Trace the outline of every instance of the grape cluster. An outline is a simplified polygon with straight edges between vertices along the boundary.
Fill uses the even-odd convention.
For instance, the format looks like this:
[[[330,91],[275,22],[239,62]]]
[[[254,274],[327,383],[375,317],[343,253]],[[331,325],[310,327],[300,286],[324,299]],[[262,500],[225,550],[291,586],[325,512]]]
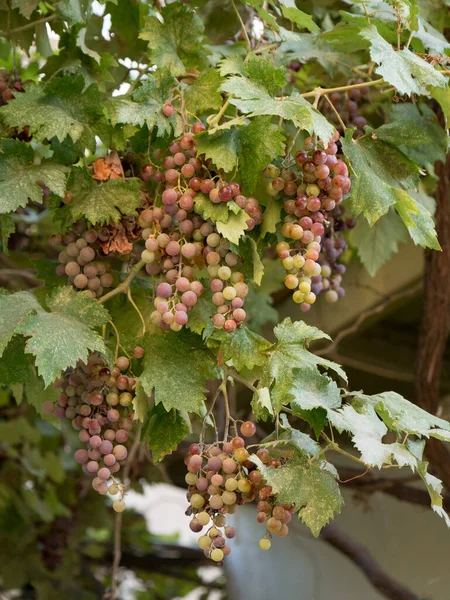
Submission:
[[[188,472],[185,478],[188,488],[187,499],[191,505],[185,513],[194,516],[190,522],[190,529],[198,534],[206,527],[206,532],[198,540],[199,547],[204,550],[205,555],[220,565],[225,557],[231,552],[231,548],[226,544],[226,540],[235,537],[235,528],[226,525],[226,515],[234,513],[237,505],[253,501],[262,479],[254,464],[249,459],[249,453],[245,446],[245,439],[236,435],[231,441],[222,443],[222,448],[218,445],[211,445],[202,447],[198,444],[191,444],[189,451],[185,458]],[[254,435],[256,429],[254,423],[246,422],[241,427],[241,435],[248,437]]]
[[[282,171],[273,165],[269,165],[265,170],[265,175],[271,179],[267,186],[268,193],[273,196],[283,195],[285,216],[281,232],[286,241],[279,242],[276,247],[276,251],[286,271],[285,284],[288,289],[293,290],[293,300],[300,305],[301,310],[308,311],[316,300],[317,294],[328,289],[324,282],[332,274],[327,272],[323,246],[327,238],[335,244],[336,232],[334,226],[336,211],[345,195],[350,191],[351,184],[347,165],[337,157],[339,134],[336,130],[328,147],[319,147],[312,138],[306,138],[303,149],[297,152],[295,158],[296,168]],[[327,300],[334,301],[334,294],[326,296]],[[328,273],[321,278],[322,268]],[[331,252],[330,242],[326,242],[329,246]],[[337,242],[338,247],[343,242]]]
[[[54,246],[65,246],[58,256],[59,264],[56,269],[57,275],[67,277],[69,284],[73,285],[76,290],[88,290],[93,298],[102,296],[105,289],[111,288],[114,283],[113,276],[108,272],[110,265],[106,260],[101,248],[101,243],[109,239],[109,230],[105,228],[99,230],[89,229],[83,220],[74,224],[71,231],[63,234],[53,234],[50,238],[49,243]]]
[[[126,506],[123,500],[124,486],[116,482],[114,477],[127,457],[128,452],[125,446],[133,423],[132,406],[134,395],[135,378],[131,375],[129,358],[121,356],[116,359],[114,368],[111,373],[103,358],[96,353],[91,353],[87,363],[80,363],[73,369],[68,369],[62,378],[54,384],[61,389],[56,405],[50,401],[45,402],[42,408],[44,413],[53,415],[61,419],[69,419],[85,448],[77,449],[74,455],[76,461],[81,464],[84,472],[89,475],[93,475],[92,487],[102,495],[109,493],[113,495],[120,493],[120,499],[114,500],[113,507],[117,512],[122,512]],[[142,348],[136,347],[133,352],[133,359],[141,359],[145,353]],[[113,483],[107,484],[110,479]]]
[[[152,323],[165,329],[180,330],[188,321],[188,314],[204,291],[204,286],[198,279],[197,272],[206,266],[213,303],[218,308],[213,320],[214,326],[232,332],[244,321],[246,314],[243,307],[248,288],[243,275],[238,269],[241,259],[231,250],[229,241],[220,234],[212,221],[203,219],[195,200],[206,197],[215,204],[232,202],[247,213],[248,217],[246,221],[249,231],[262,222],[262,212],[256,198],[243,196],[239,183],[225,181],[218,175],[213,175],[211,162],[197,156],[194,135],[204,130],[204,126],[197,122],[191,131],[169,145],[169,153],[164,157],[159,150],[154,153],[155,164],[145,164],[141,172],[141,179],[148,184],[156,184],[154,204],[141,212],[138,220],[145,246],[140,258],[146,262],[147,274],[157,277],[155,309],[151,316]]]
[[[215,444],[203,447],[198,444],[191,444],[189,451],[185,458],[188,472],[185,478],[188,488],[187,498],[190,504],[186,514],[193,517],[190,523],[190,529],[196,533],[201,533],[206,526],[206,531],[198,540],[199,547],[204,550],[206,556],[221,565],[224,557],[230,554],[231,550],[226,541],[236,536],[235,528],[226,525],[226,515],[234,513],[238,505],[251,502],[258,496],[257,513],[257,522],[266,524],[266,535],[258,542],[261,549],[266,550],[270,548],[270,539],[273,534],[283,537],[289,532],[287,525],[290,521],[294,506],[278,505],[271,487],[266,485],[260,473],[253,462],[249,460],[249,453],[245,446],[245,438],[252,437],[256,431],[254,423],[247,421],[242,424],[240,430],[241,435],[219,445]],[[276,468],[280,466],[286,458],[271,458],[268,449],[260,448],[256,454],[263,463]]]

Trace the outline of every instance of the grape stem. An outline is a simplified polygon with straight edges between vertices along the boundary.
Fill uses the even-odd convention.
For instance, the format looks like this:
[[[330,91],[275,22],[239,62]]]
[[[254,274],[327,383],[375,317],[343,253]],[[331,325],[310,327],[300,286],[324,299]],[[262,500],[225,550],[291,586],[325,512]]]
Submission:
[[[6,32],[0,31],[0,36],[5,37],[9,39],[17,33],[30,29],[34,28],[36,25],[52,21],[56,19],[58,15],[54,13],[50,15],[18,27],[13,29],[10,29]]]
[[[257,388],[238,375],[238,374],[227,369],[226,374],[236,381],[240,383],[241,383],[254,392],[258,392]]]
[[[233,420],[231,416],[228,397],[227,384],[225,378],[219,387],[222,391],[224,399],[225,413],[225,422],[223,440],[224,444],[228,441],[229,427],[230,421]]]
[[[221,385],[219,385],[213,398],[210,406],[203,420],[202,425],[199,442],[202,448],[204,443],[204,438],[208,419],[212,414],[215,404],[221,392],[222,392]],[[216,426],[216,436],[218,435]]]
[[[128,287],[127,294],[128,300],[129,300],[135,310],[138,314],[142,323],[143,328],[142,335],[142,336],[145,335],[146,331],[146,324],[143,316],[140,310],[133,299],[131,293],[130,289]]]
[[[115,516],[114,527],[114,552],[111,575],[111,587],[110,591],[106,597],[109,600],[115,600],[117,591],[117,576],[121,558],[121,544],[122,512],[118,512]],[[122,477],[124,485],[129,485],[129,475],[132,464],[140,444],[140,439],[142,427],[142,423],[139,423],[136,429],[136,435],[127,458]]]
[[[365,467],[367,467],[366,463],[360,459],[344,450],[335,442],[331,441],[326,434],[322,431],[322,437],[327,443],[326,451],[334,451],[356,462],[357,462]]]
[[[223,105],[218,113],[210,118],[208,116],[207,121],[207,122],[210,127],[213,127],[218,124],[222,116],[223,116],[227,109],[229,105],[229,99],[227,99]]]
[[[385,82],[383,78],[381,78],[376,80],[343,86],[336,87],[332,88],[324,88],[318,87],[311,91],[301,94],[301,97],[306,98],[319,98],[324,95],[335,92],[340,92],[358,88],[369,87],[384,84]],[[284,98],[279,98],[280,101]]]
[[[139,260],[131,269],[126,279],[115,288],[101,297],[96,301],[101,304],[102,304],[119,293],[124,292],[128,289],[132,281],[137,275],[141,269],[146,263],[144,260]]]
[[[324,98],[328,103],[335,114],[344,131],[346,130],[346,127],[339,113],[336,108],[333,104],[329,98],[327,94],[324,94]]]
[[[245,25],[238,10],[234,1],[235,0],[232,0],[232,4],[237,16],[241,26],[245,39],[247,43],[249,52],[253,51],[252,50],[251,42],[248,35]]]

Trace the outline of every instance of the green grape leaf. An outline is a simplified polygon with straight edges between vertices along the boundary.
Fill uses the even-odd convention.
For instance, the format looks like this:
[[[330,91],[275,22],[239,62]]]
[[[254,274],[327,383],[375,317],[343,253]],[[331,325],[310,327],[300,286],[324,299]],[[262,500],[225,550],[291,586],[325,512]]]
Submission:
[[[371,227],[364,217],[358,216],[356,227],[349,232],[348,238],[351,246],[357,249],[358,255],[362,263],[370,275],[374,276],[378,269],[386,263],[392,255],[398,251],[398,244],[406,241],[407,237],[407,233],[401,220],[393,209],[389,209],[389,211],[384,215]]]
[[[376,137],[377,139],[395,146],[419,146],[423,144],[433,143],[435,138],[432,132],[424,127],[422,122],[417,122],[417,120],[405,120],[401,121],[396,121],[380,126],[376,131]]]
[[[294,503],[299,517],[310,530],[314,536],[318,537],[322,528],[333,518],[335,513],[340,513],[343,502],[338,483],[331,473],[316,462],[310,463],[307,455],[303,452],[296,450],[286,463],[277,468],[265,466],[254,454],[249,459],[254,461],[264,478],[277,496],[277,502],[281,504],[289,504]]]
[[[264,211],[263,215],[263,219],[261,231],[261,237],[264,238],[267,233],[275,233],[277,228],[277,224],[281,222],[281,217],[282,205],[275,197],[271,197]]]
[[[275,18],[265,9],[264,4],[264,0],[246,0],[246,3],[253,7],[256,11],[261,19],[267,24],[267,26],[275,30],[275,31],[279,31],[279,27]]]
[[[195,211],[202,216],[204,220],[210,220],[214,223],[220,222],[227,223],[232,213],[230,210],[229,203],[214,203],[205,195],[198,192],[194,200]]]
[[[364,396],[365,401],[370,402],[378,414],[389,429],[427,437],[433,434],[433,427],[450,431],[450,423],[425,411],[395,392],[385,392],[371,396]]]
[[[398,201],[395,206],[397,211],[407,228],[415,244],[427,248],[431,248],[437,250],[442,250],[438,241],[433,219],[427,208],[420,203],[416,201],[403,190],[394,190]]]
[[[259,286],[261,285],[264,274],[265,268],[260,256],[257,245],[254,239],[250,237],[247,237],[247,241],[250,246],[251,250],[252,259],[253,265],[253,276],[252,278],[254,283]]]
[[[353,444],[361,452],[361,459],[366,465],[381,468],[383,464],[391,464],[393,457],[399,466],[409,466],[414,470],[417,466],[417,459],[406,447],[398,443],[383,443],[382,440],[388,430],[386,426],[378,417],[371,403],[360,398],[352,405],[348,404],[336,410],[328,410],[327,415],[330,422],[339,432],[348,431],[351,435]]]
[[[10,236],[14,233],[16,228],[13,220],[10,215],[6,214],[0,214],[0,229],[2,241],[2,249],[4,254],[7,255],[9,254],[8,243]]]
[[[238,214],[229,213],[229,217],[226,223],[219,221],[216,224],[217,232],[234,244],[239,244],[240,239],[248,228],[247,221],[249,217],[245,211],[240,208]]]
[[[274,410],[272,404],[270,396],[270,389],[266,387],[262,387],[257,389],[254,393],[251,404],[252,410],[257,420],[261,420],[265,421],[269,418],[273,418],[274,414]]]
[[[282,87],[284,87],[286,83],[285,69],[282,67],[276,67],[272,61],[260,56],[251,53],[246,60],[245,67],[247,76],[253,81],[260,85],[267,90],[270,95],[274,95],[278,93]]]
[[[295,410],[295,415],[299,417],[308,423],[313,430],[317,439],[319,439],[320,435],[325,428],[328,423],[327,412],[324,408],[315,408],[310,410]]]
[[[18,325],[33,311],[40,309],[40,305],[34,296],[28,292],[20,292],[10,295],[0,295],[0,357],[12,338]]]
[[[447,78],[443,75],[430,64],[406,48],[396,51],[378,32],[376,27],[372,25],[360,31],[360,36],[370,42],[370,56],[377,65],[375,72],[382,76],[384,80],[395,87],[399,93],[409,95],[421,93],[421,86],[432,86],[442,88],[447,86]]]
[[[289,20],[293,23],[300,29],[306,29],[312,33],[319,33],[320,29],[314,22],[311,16],[295,7],[296,6],[286,6],[282,4],[281,8],[283,17]]]
[[[101,57],[99,53],[87,47],[85,39],[87,33],[87,29],[88,28],[84,27],[79,30],[76,40],[77,47],[79,46],[83,53],[87,55],[100,65],[101,61]]]
[[[226,80],[221,89],[231,95],[230,103],[234,105],[242,112],[252,117],[256,116],[269,115],[277,116],[293,122],[296,127],[314,134],[326,144],[328,144],[334,132],[334,127],[309,103],[296,92],[289,96],[279,100],[271,96],[264,86],[247,78],[234,76]]]
[[[169,97],[171,88],[176,81],[171,73],[164,68],[158,76],[149,76],[133,94],[133,101],[119,97],[112,102],[112,112],[116,123],[123,123],[141,127],[146,124],[150,132],[155,126],[159,137],[169,135],[176,126],[176,119],[175,114],[167,118],[162,112],[163,106]]]
[[[100,102],[96,86],[91,86],[83,93],[84,81],[81,76],[74,78],[69,76],[55,78],[44,86],[40,84],[27,86],[25,93],[17,94],[15,100],[0,108],[0,114],[9,126],[21,128],[28,126],[30,134],[35,142],[50,140],[55,137],[62,143],[68,135],[73,142],[82,141],[84,145],[91,149],[95,148],[94,134],[92,130],[92,125],[100,115]]]
[[[395,192],[400,189],[410,190],[419,187],[419,167],[397,148],[376,139],[376,130],[373,136],[366,136],[356,139],[352,138],[353,131],[347,130],[345,138],[341,138],[342,145],[345,155],[350,161],[354,176],[352,183],[351,197],[350,202],[353,214],[357,216],[362,213],[371,226],[383,215],[386,214],[391,206],[395,206],[399,200]]]
[[[39,373],[47,386],[55,380],[64,369],[75,366],[78,360],[87,361],[89,351],[107,352],[102,338],[89,327],[96,327],[109,320],[109,313],[85,292],[75,293],[68,287],[55,290],[48,303],[52,311],[50,313],[43,310],[34,299],[18,297],[21,293],[9,296],[9,304],[14,303],[20,304],[28,313],[18,326],[16,321],[15,331],[29,338],[26,344],[26,353],[35,355]]]
[[[293,398],[291,401],[291,407],[295,410],[311,410],[315,408],[339,408],[342,402],[338,386],[335,382],[326,375],[321,375],[317,369],[299,369],[297,368],[293,370],[293,384],[291,391]]]
[[[213,315],[213,305],[209,298],[205,298],[204,295],[199,298],[194,306],[190,311],[188,315],[188,320],[186,327],[193,332],[200,335],[210,323]]]
[[[33,163],[34,153],[31,147],[23,141],[3,139],[1,143],[0,162],[0,213],[14,212],[17,208],[26,206],[29,200],[42,204],[43,198],[43,191],[36,181],[41,181],[57,195],[64,197],[68,168],[51,161],[44,160],[38,165]]]
[[[29,383],[34,382],[34,368],[31,357],[24,356],[25,348],[25,339],[19,336],[14,336],[7,345],[0,362],[0,386],[9,386],[21,383]],[[3,322],[0,316],[0,324]]]
[[[446,525],[450,528],[450,518],[443,507],[443,500],[442,496],[443,486],[442,481],[427,472],[428,463],[423,461],[418,463],[417,471],[424,482],[430,496],[432,509],[445,521]]]
[[[267,360],[263,353],[272,345],[267,340],[254,333],[244,325],[243,325],[235,331],[227,336],[225,340],[221,345],[222,352],[224,361],[232,360],[234,366],[238,372],[245,368],[252,370],[256,366],[262,366]]]
[[[217,167],[229,173],[235,169],[240,169],[244,190],[253,193],[264,169],[271,160],[283,154],[285,147],[285,138],[282,128],[271,123],[271,117],[258,117],[253,119],[247,125],[224,130],[219,130],[212,134],[204,133],[197,137],[200,141],[197,148],[198,152],[211,159]]]
[[[222,102],[222,97],[219,91],[218,91],[223,81],[222,77],[216,69],[208,69],[198,77],[192,85],[187,88],[185,95],[186,108],[191,112],[195,114],[199,114],[209,110],[215,110],[220,109]]]
[[[256,290],[252,287],[250,287],[246,303],[247,321],[250,328],[256,333],[261,334],[264,326],[270,323],[272,324],[277,323],[279,319],[278,312],[273,306],[273,298],[267,293],[261,291],[260,289]]]
[[[149,409],[149,399],[143,388],[142,384],[139,378],[137,379],[135,390],[135,395],[133,401],[134,419],[142,422],[143,423],[145,422]]]
[[[234,55],[234,56],[224,58],[220,62],[218,66],[219,70],[221,76],[224,77],[228,75],[240,75],[245,76],[246,74],[244,60],[239,56]]]
[[[148,396],[154,395],[156,404],[161,403],[167,411],[173,409],[200,414],[205,402],[205,381],[209,378],[211,369],[214,365],[212,357],[202,344],[201,338],[189,332],[182,331],[175,333],[169,332],[161,336],[153,335],[147,336],[144,345],[146,353],[143,360],[144,368],[140,378],[143,389]],[[171,369],[171,378],[167,377],[167,367]]]
[[[158,404],[152,408],[148,415],[148,422],[143,437],[143,441],[147,442],[154,462],[159,462],[168,454],[176,450],[178,444],[184,440],[189,431],[189,426],[188,422],[179,411],[174,410],[166,411],[162,404]]]
[[[300,321],[294,323],[288,318],[274,328],[274,333],[278,342],[267,351],[269,358],[267,372],[263,375],[264,386],[273,384],[272,393],[272,403],[277,411],[281,410],[282,404],[288,404],[293,398],[292,389],[294,381],[294,375],[293,371],[295,368],[302,369],[316,370],[319,365],[325,368],[333,370],[346,381],[346,375],[340,366],[333,362],[317,356],[308,351],[306,347],[310,341],[317,339],[330,339],[327,335],[316,328],[307,325]]]
[[[320,444],[314,440],[308,435],[296,429],[292,428],[285,414],[280,414],[281,426],[284,431],[279,435],[279,441],[288,442],[302,452],[305,452],[311,456],[313,456],[319,453],[321,449]],[[265,447],[269,447],[268,443]]]
[[[25,18],[29,19],[34,10],[36,9],[39,3],[39,0],[12,0],[11,8],[19,10],[20,14],[22,14]]]
[[[99,183],[94,180],[88,170],[80,167],[72,170],[67,189],[73,194],[73,202],[61,208],[57,209],[55,217],[67,226],[81,218],[86,218],[91,224],[106,224],[110,222],[117,223],[123,216],[136,214],[136,210],[141,204],[141,190],[142,183],[136,179],[111,179],[105,182]]]
[[[184,74],[189,67],[199,68],[206,61],[205,52],[202,42],[204,34],[204,26],[201,20],[190,7],[177,2],[163,7],[161,11],[163,22],[156,16],[149,16],[146,21],[144,31],[138,36],[142,39],[147,41],[150,51],[150,60],[160,68],[166,68],[175,76]]]

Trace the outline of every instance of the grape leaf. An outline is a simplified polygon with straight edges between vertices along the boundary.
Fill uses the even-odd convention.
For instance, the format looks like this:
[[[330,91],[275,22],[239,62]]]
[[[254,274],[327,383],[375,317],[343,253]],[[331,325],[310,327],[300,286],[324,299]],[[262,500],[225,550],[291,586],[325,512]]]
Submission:
[[[256,11],[261,19],[267,24],[267,26],[275,30],[275,31],[279,31],[279,27],[275,18],[265,9],[265,5],[264,0],[246,0],[246,3],[253,7]]]
[[[274,328],[274,333],[278,342],[267,351],[269,358],[267,373],[264,373],[263,384],[269,386],[273,384],[272,393],[272,402],[276,410],[280,410],[283,404],[288,404],[293,398],[292,389],[294,381],[294,368],[316,370],[318,365],[333,370],[346,381],[346,374],[338,364],[314,355],[305,348],[311,340],[329,338],[328,336],[316,328],[307,325],[301,321],[292,323],[291,319],[287,318]]]
[[[432,509],[441,517],[445,520],[446,525],[450,528],[450,518],[443,507],[443,500],[442,496],[443,486],[442,481],[427,472],[428,462],[419,462],[417,470],[419,474],[426,486],[430,496]]]
[[[276,67],[272,61],[261,56],[251,53],[246,60],[245,67],[246,73],[249,78],[267,90],[270,95],[274,95],[278,93],[282,87],[284,87],[286,83],[285,69],[282,67]]]
[[[315,408],[337,408],[341,406],[341,397],[337,384],[327,376],[320,374],[317,369],[299,369],[297,368],[293,370],[293,384],[291,390],[293,397],[291,401],[291,407],[295,410],[311,410]]]
[[[265,421],[269,418],[273,418],[274,414],[274,410],[272,404],[270,396],[270,390],[266,387],[262,387],[257,389],[254,393],[252,400],[251,405],[252,410],[257,420],[261,420]]]
[[[385,124],[376,129],[376,135],[377,139],[395,146],[419,146],[423,144],[433,143],[435,139],[431,131],[424,128],[423,123],[410,120],[397,121],[397,120],[392,123]]]
[[[148,42],[151,61],[160,68],[166,68],[175,76],[184,74],[189,67],[199,68],[205,61],[205,52],[202,42],[204,34],[204,26],[201,20],[190,7],[177,2],[163,7],[161,11],[162,23],[157,16],[149,16],[146,21],[144,31],[138,36]]]
[[[245,368],[252,370],[256,366],[262,366],[267,359],[263,353],[272,345],[267,340],[249,330],[244,324],[235,331],[227,336],[221,347],[224,361],[232,360],[233,364],[238,372]]]
[[[173,409],[167,412],[161,404],[153,407],[149,413],[148,418],[148,422],[143,437],[143,441],[147,442],[154,462],[159,462],[168,454],[176,450],[178,444],[184,440],[189,430],[189,424],[179,411]]]
[[[135,395],[133,400],[134,420],[138,420],[144,423],[147,417],[149,409],[149,399],[142,386],[140,379],[138,378],[135,389]]]
[[[16,140],[3,139],[1,143],[0,162],[0,213],[14,212],[17,208],[26,206],[29,199],[41,204],[43,200],[43,190],[36,182],[41,181],[55,193],[60,196],[64,196],[68,168],[53,162],[44,160],[39,165],[33,164],[34,152],[27,143]]]
[[[240,208],[238,214],[229,213],[229,217],[226,223],[219,221],[216,224],[217,232],[234,244],[238,244],[241,237],[248,228],[247,221],[249,217],[245,211]]]
[[[9,238],[15,231],[15,224],[12,218],[7,214],[0,214],[0,229],[2,241],[2,249],[4,254],[7,255],[9,254],[8,243]]]
[[[100,115],[100,105],[98,93],[96,86],[90,86],[84,93],[84,79],[80,76],[74,78],[70,76],[55,78],[44,86],[40,84],[27,86],[25,93],[17,94],[15,100],[0,108],[0,114],[9,126],[21,128],[28,126],[30,134],[35,142],[50,140],[55,137],[62,143],[68,135],[73,142],[82,141],[87,148],[94,149],[95,143],[92,125]]]
[[[253,193],[260,178],[262,171],[272,159],[283,154],[285,147],[285,138],[282,128],[271,123],[271,117],[255,117],[248,125],[224,130],[219,130],[212,134],[204,133],[199,136],[198,152],[211,159],[217,167],[227,172],[240,168],[244,190]]]
[[[293,454],[285,464],[276,469],[265,465],[254,454],[249,458],[255,463],[265,479],[277,496],[277,502],[281,504],[295,504],[295,509],[299,517],[310,530],[314,536],[318,537],[322,528],[333,518],[335,513],[340,513],[343,502],[338,483],[333,475],[327,470],[323,468],[316,462],[310,463],[306,454],[296,449]]]
[[[91,224],[105,224],[110,222],[117,223],[123,215],[131,215],[136,214],[136,210],[141,204],[141,182],[136,179],[111,179],[103,183],[99,183],[92,179],[90,172],[84,168],[73,168],[68,184],[68,189],[73,195],[73,202],[57,210],[55,217],[67,226],[81,218],[86,218]]]
[[[213,203],[205,194],[198,193],[194,199],[195,211],[199,214],[201,214],[204,220],[210,220],[215,223],[219,221],[225,223],[227,223],[232,213],[230,212],[229,203]]]
[[[162,403],[166,410],[176,409],[199,414],[204,406],[205,396],[205,381],[210,377],[210,371],[214,364],[212,357],[202,344],[200,337],[188,332],[179,332],[175,334],[169,333],[161,336],[151,335],[147,337],[144,345],[146,352],[144,359],[144,367],[140,380],[145,393],[150,397],[154,392],[156,404]],[[171,369],[171,376],[167,377],[167,367]]]
[[[415,244],[437,250],[441,250],[436,233],[433,219],[427,208],[413,199],[404,190],[394,190],[398,200],[395,206],[397,211],[407,228]]]
[[[85,39],[87,33],[87,29],[88,28],[84,27],[79,30],[76,40],[77,47],[79,46],[83,53],[87,55],[100,65],[101,61],[101,57],[99,53],[87,47]]]
[[[200,335],[211,321],[213,313],[213,306],[212,302],[203,296],[199,298],[194,306],[190,311],[188,316],[189,318],[186,327],[193,332]]]
[[[195,114],[199,114],[208,110],[220,109],[222,102],[222,97],[219,90],[223,80],[217,70],[213,69],[209,69],[198,77],[192,85],[187,88],[185,95],[186,108],[191,112]]]
[[[245,65],[243,59],[239,56],[233,56],[222,59],[219,64],[219,71],[221,76],[224,77],[228,75],[236,75],[234,74],[245,76],[246,74]]]
[[[14,9],[18,9],[20,13],[26,18],[29,19],[34,10],[36,9],[39,3],[39,0],[12,0],[11,7]]]
[[[350,161],[354,175],[350,201],[353,214],[357,217],[361,212],[372,226],[382,215],[386,214],[391,206],[395,206],[399,200],[396,194],[396,190],[417,188],[419,184],[419,167],[397,148],[376,139],[376,133],[371,137],[366,136],[353,140],[351,131],[347,130],[345,138],[341,138],[342,146],[345,154]]]
[[[396,51],[378,32],[375,26],[371,25],[360,32],[360,36],[370,42],[370,55],[373,61],[379,65],[374,69],[387,82],[397,88],[399,93],[408,95],[421,93],[421,86],[431,86],[443,88],[447,86],[447,78],[440,73],[429,63],[406,48]]]
[[[281,222],[281,218],[282,204],[275,198],[271,197],[268,204],[265,209],[263,215],[263,219],[261,231],[261,237],[264,238],[267,233],[272,233],[276,232],[277,224]]]
[[[307,130],[310,134],[314,134],[326,144],[328,144],[334,131],[334,127],[309,103],[295,91],[292,95],[281,100],[273,98],[264,86],[247,78],[234,76],[227,79],[221,87],[222,91],[231,94],[230,103],[234,105],[242,112],[252,117],[266,115],[272,115],[282,117],[293,122],[295,126],[303,130]]]
[[[296,429],[292,428],[285,414],[280,414],[281,426],[284,431],[279,435],[279,440],[288,442],[292,444],[301,451],[313,456],[320,452],[321,448],[319,443],[314,440],[308,435]],[[268,443],[265,447],[269,447]]]
[[[349,232],[348,238],[351,246],[357,249],[358,255],[362,263],[370,275],[373,277],[380,267],[383,266],[392,255],[398,251],[398,244],[406,241],[407,238],[406,231],[399,217],[392,208],[384,215],[371,227],[367,221],[363,217],[358,217],[356,227]]]
[[[68,287],[55,290],[48,303],[53,312],[45,312],[30,294],[22,292],[2,298],[6,314],[10,314],[15,324],[15,332],[28,337],[26,345],[26,353],[35,355],[39,373],[47,386],[55,380],[63,370],[70,366],[74,367],[78,360],[87,361],[88,350],[106,353],[106,349],[102,338],[90,329],[108,321],[110,317],[107,311],[85,292],[75,293]],[[26,314],[25,318],[21,317],[18,325],[18,314],[19,308],[22,315]]]
[[[25,339],[19,336],[14,336],[7,345],[0,362],[0,386],[9,386],[20,383],[31,383],[33,379],[34,368],[31,357],[24,356],[25,346]],[[2,323],[1,318],[0,323]]]
[[[164,68],[157,76],[150,75],[133,94],[133,101],[120,97],[113,101],[112,110],[114,117],[115,123],[124,123],[141,127],[146,124],[150,132],[155,126],[159,137],[170,134],[176,125],[176,119],[175,114],[167,118],[162,112],[163,106],[169,97],[171,88],[175,82],[175,80],[171,73]]]
[[[290,6],[286,6],[282,4],[281,8],[283,16],[292,22],[300,29],[306,29],[312,33],[316,33],[320,32],[320,28],[315,24],[311,16],[295,7],[295,5]]]
[[[35,297],[28,292],[20,292],[10,295],[0,295],[0,357],[14,334],[17,327],[26,317],[31,312],[41,308]]]
[[[433,428],[439,428],[450,431],[450,423],[425,411],[395,392],[386,392],[370,396],[364,396],[365,400],[371,403],[377,413],[382,419],[389,429],[413,434],[426,436],[433,435]]]

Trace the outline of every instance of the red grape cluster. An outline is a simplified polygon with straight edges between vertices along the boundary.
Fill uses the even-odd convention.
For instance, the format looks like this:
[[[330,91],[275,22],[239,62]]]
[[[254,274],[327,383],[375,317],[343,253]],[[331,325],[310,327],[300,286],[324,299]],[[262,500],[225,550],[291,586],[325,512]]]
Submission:
[[[226,515],[234,513],[237,505],[253,501],[263,478],[249,459],[249,453],[245,446],[245,438],[237,436],[230,441],[222,443],[222,448],[216,444],[202,447],[198,444],[191,444],[189,451],[185,458],[188,472],[185,479],[189,487],[187,495],[190,506],[186,512],[187,515],[194,515],[190,523],[190,529],[198,534],[207,526],[206,532],[199,538],[198,543],[208,557],[220,565],[225,557],[231,552],[231,548],[226,544],[226,540],[235,537],[235,528],[226,525]],[[251,437],[257,431],[254,423],[246,422],[241,425],[241,434],[246,437]]]
[[[308,311],[315,301],[320,286],[313,287],[320,277],[324,260],[320,260],[324,240],[328,237],[334,240],[335,234],[329,235],[333,228],[335,209],[350,190],[351,185],[347,165],[337,157],[339,133],[335,132],[329,145],[325,148],[318,147],[312,138],[306,138],[303,150],[298,151],[295,157],[296,170],[288,169],[282,172],[275,166],[269,165],[265,171],[265,176],[272,178],[267,187],[268,193],[274,196],[282,193],[284,197],[284,210],[286,214],[281,232],[287,241],[279,242],[275,248],[287,273],[285,280],[286,288],[293,290],[293,298],[303,311]]]
[[[89,475],[93,475],[92,487],[101,494],[121,494],[120,500],[114,500],[113,507],[119,513],[126,507],[123,501],[124,486],[114,481],[114,474],[120,470],[120,466],[127,457],[128,452],[125,446],[133,423],[132,405],[134,396],[135,379],[130,372],[130,359],[122,355],[116,359],[114,370],[110,371],[103,358],[96,353],[91,353],[87,363],[80,363],[73,369],[67,370],[63,377],[54,384],[61,389],[56,406],[52,401],[45,402],[42,408],[43,412],[64,419],[69,419],[85,448],[77,449],[74,455],[77,462],[81,464],[84,472]],[[137,346],[133,352],[133,359],[141,359],[145,351]],[[113,483],[107,484],[110,479]]]
[[[57,276],[67,276],[69,284],[73,285],[76,290],[88,290],[93,298],[102,296],[105,289],[111,288],[114,283],[113,277],[108,271],[110,267],[109,263],[104,260],[104,255],[101,249],[101,243],[109,239],[109,231],[105,228],[98,231],[94,229],[88,229],[84,220],[74,224],[71,231],[63,234],[53,234],[50,238],[49,243],[54,246],[65,246],[58,256],[59,264],[56,269]]]
[[[204,286],[198,279],[198,271],[206,267],[213,303],[218,307],[213,319],[214,326],[232,332],[245,320],[244,299],[249,290],[239,269],[240,258],[230,248],[230,242],[220,234],[212,221],[203,219],[200,215],[201,209],[196,206],[196,198],[216,204],[232,202],[248,214],[247,223],[249,231],[262,221],[262,213],[257,200],[243,195],[239,184],[226,182],[218,174],[214,175],[212,164],[201,156],[197,157],[194,135],[204,130],[204,126],[197,122],[191,131],[170,145],[168,155],[164,157],[159,150],[154,153],[155,164],[146,164],[141,171],[141,178],[145,183],[155,185],[153,206],[142,211],[138,220],[146,247],[140,256],[146,263],[147,273],[158,278],[154,303],[155,309],[151,316],[151,321],[165,329],[179,330],[188,322],[188,314],[204,291]]]
[[[360,105],[368,100],[367,97],[370,91],[370,87],[362,86],[364,87],[349,89],[346,93],[338,92],[334,92],[330,94],[329,98],[346,126],[351,127],[357,127],[356,135],[359,136],[365,134],[363,129],[367,123],[366,118],[359,114]],[[324,103],[322,107],[325,116],[331,121],[336,122],[336,118],[335,113],[328,103]],[[348,85],[364,83],[362,79],[353,79],[348,81]]]

